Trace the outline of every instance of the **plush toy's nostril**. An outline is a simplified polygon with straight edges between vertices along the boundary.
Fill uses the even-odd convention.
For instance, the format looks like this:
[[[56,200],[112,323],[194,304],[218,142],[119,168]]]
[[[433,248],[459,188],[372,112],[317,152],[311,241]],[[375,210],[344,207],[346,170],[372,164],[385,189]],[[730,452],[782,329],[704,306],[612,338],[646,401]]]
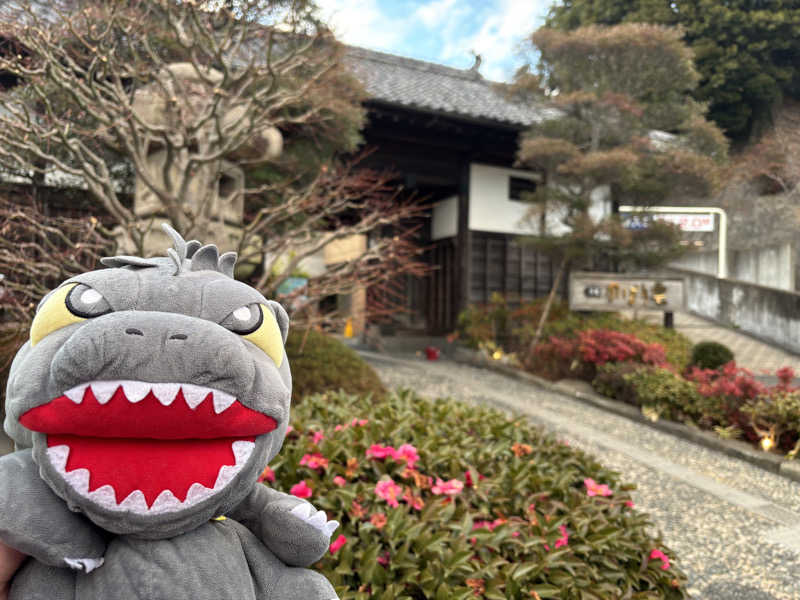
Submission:
[[[184,334],[174,334],[168,339],[173,340],[171,339],[180,340],[186,340],[188,336]]]
[[[144,335],[142,331],[138,329],[134,328],[129,328],[125,330],[125,334],[142,336]]]

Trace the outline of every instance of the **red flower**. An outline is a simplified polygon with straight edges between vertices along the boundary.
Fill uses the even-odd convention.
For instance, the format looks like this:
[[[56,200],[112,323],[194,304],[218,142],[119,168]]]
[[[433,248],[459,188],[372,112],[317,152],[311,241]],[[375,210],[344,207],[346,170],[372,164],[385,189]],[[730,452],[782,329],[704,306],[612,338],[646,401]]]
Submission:
[[[293,495],[299,498],[307,498],[311,497],[312,493],[312,489],[306,484],[305,479],[291,487],[290,492]]]
[[[333,483],[338,486],[340,487],[346,485],[347,482],[345,478],[337,475],[333,479]]]
[[[613,493],[609,488],[607,484],[597,484],[594,480],[590,478],[584,479],[584,483],[587,489],[587,496],[594,496],[598,495],[603,496],[611,496]]]
[[[463,490],[464,484],[460,480],[452,479],[446,482],[439,478],[436,478],[436,483],[430,490],[436,495],[444,495],[453,496],[459,494]]]
[[[330,544],[330,554],[334,554],[347,542],[347,538],[343,535],[340,534],[335,541]]]
[[[383,513],[374,513],[370,519],[370,523],[378,529],[382,529],[385,525],[387,521],[387,516]]]
[[[390,562],[390,556],[391,556],[389,551],[386,551],[377,557],[377,562],[382,565],[385,566],[389,564]]]
[[[419,459],[419,456],[415,447],[410,444],[403,444],[397,449],[392,457],[393,458],[398,461],[405,460],[408,467],[413,469],[416,463]]]
[[[670,566],[669,558],[661,551],[657,549],[653,549],[650,554],[649,559],[659,559],[662,561],[661,570],[669,570]]]
[[[322,431],[318,431],[313,433],[313,437],[312,440],[315,445],[318,445],[320,441],[322,441],[325,437],[323,432]]]
[[[366,457],[371,458],[382,459],[388,457],[394,458],[396,451],[392,446],[382,446],[378,444],[373,444],[366,452]]]
[[[402,488],[391,479],[383,480],[378,482],[375,487],[375,493],[381,498],[387,501],[390,506],[395,507],[399,507],[398,498],[399,494],[402,492]]]
[[[300,462],[300,466],[306,466],[311,469],[318,469],[322,470],[326,468],[329,462],[328,459],[323,456],[319,453],[315,453],[311,454],[306,454],[301,458]]]
[[[273,482],[275,481],[275,475],[273,470],[267,465],[257,480],[260,482],[266,481]]]
[[[564,525],[560,525],[559,528],[562,534],[560,538],[556,540],[555,547],[556,549],[560,547],[568,545],[569,537],[568,533]]]

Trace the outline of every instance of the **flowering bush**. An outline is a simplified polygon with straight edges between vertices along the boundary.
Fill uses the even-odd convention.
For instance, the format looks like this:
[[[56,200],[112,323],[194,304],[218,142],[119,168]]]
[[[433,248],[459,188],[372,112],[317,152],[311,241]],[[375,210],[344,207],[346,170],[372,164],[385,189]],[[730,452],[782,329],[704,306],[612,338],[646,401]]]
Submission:
[[[685,598],[685,576],[675,564],[678,560],[651,531],[647,516],[632,509],[630,486],[582,452],[573,449],[520,420],[511,420],[498,411],[473,407],[448,400],[427,401],[406,390],[383,400],[335,394],[309,397],[293,413],[293,428],[272,467],[275,488],[305,497],[343,524],[333,535],[330,551],[318,566],[334,584],[341,599],[395,598],[402,599],[451,598],[559,598],[620,597]]]
[[[591,382],[597,374],[597,368],[608,363],[636,362],[644,365],[663,366],[667,364],[664,347],[657,343],[647,343],[630,334],[604,329],[577,331],[577,337],[573,339],[551,336],[548,342],[536,347],[534,364],[539,363],[551,365],[552,371],[558,373],[563,377],[577,377]]]

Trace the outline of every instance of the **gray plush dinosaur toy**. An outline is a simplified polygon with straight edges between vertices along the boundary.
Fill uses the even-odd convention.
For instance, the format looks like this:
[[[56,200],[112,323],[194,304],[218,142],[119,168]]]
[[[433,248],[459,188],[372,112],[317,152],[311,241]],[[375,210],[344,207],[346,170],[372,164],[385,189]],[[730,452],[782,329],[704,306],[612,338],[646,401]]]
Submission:
[[[122,256],[102,260],[109,267],[70,278],[42,299],[32,324],[30,339],[14,358],[7,387],[5,428],[19,450],[0,459],[0,540],[31,556],[12,580],[10,600],[142,599],[153,600],[330,600],[338,597],[324,575],[305,568],[323,557],[337,523],[302,500],[256,483],[260,473],[281,447],[288,426],[291,376],[284,348],[289,319],[283,308],[232,277],[236,254],[219,255],[216,246],[184,241],[177,232],[165,225],[175,244],[166,257],[150,259]]]

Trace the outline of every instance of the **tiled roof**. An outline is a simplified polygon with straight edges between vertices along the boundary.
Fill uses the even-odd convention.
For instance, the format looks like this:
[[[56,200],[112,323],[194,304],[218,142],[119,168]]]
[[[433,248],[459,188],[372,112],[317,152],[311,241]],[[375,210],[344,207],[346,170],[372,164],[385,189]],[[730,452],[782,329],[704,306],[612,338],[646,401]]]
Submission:
[[[346,56],[356,77],[362,82],[372,99],[413,109],[444,113],[458,117],[492,121],[518,127],[524,127],[549,116],[553,110],[544,107],[515,103],[506,98],[493,82],[486,80],[474,70],[461,70],[441,65],[355,47],[348,47]]]

